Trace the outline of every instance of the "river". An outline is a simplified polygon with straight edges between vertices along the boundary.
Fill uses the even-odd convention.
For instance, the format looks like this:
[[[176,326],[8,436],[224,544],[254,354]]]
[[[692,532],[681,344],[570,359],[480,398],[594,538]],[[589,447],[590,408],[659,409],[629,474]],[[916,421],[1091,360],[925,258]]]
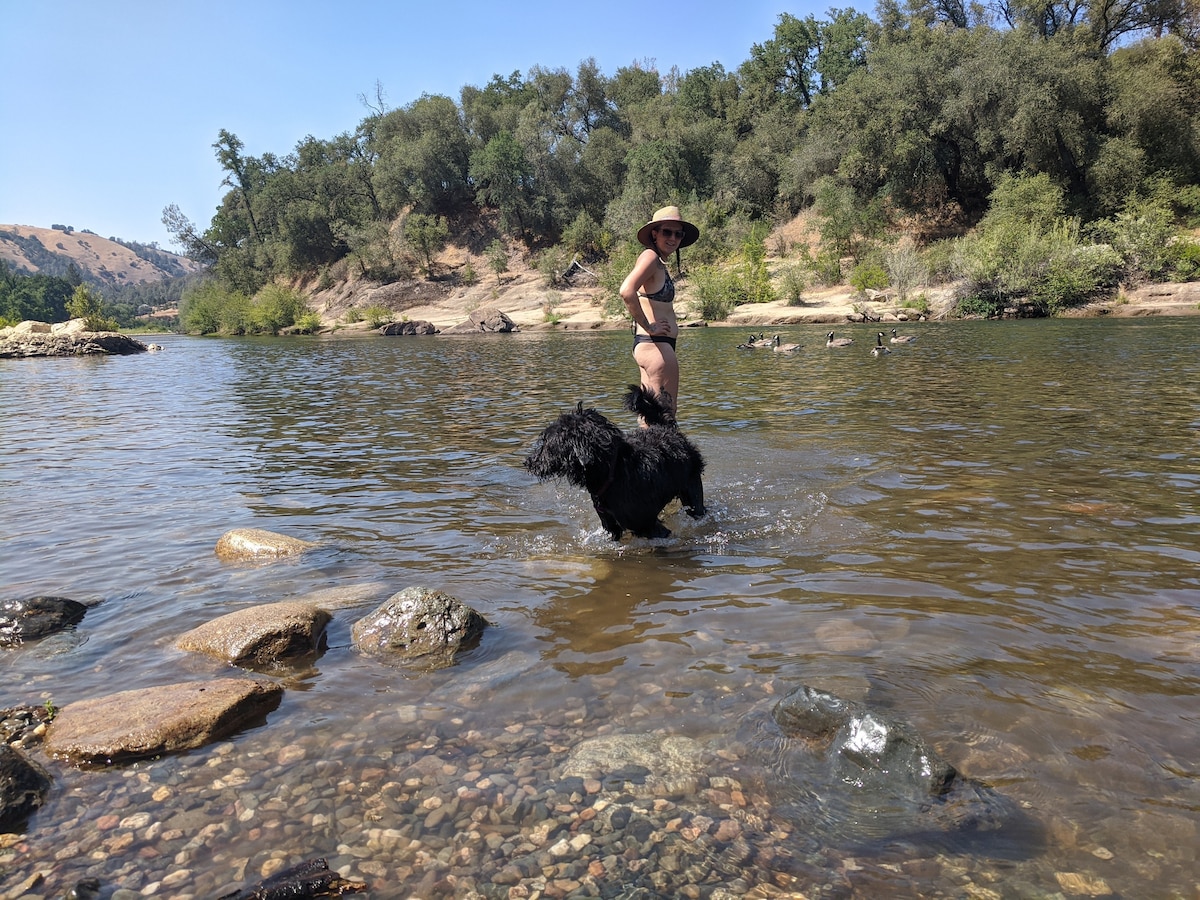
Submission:
[[[163,352],[130,357],[0,361],[0,598],[55,594],[95,604],[75,630],[1,653],[0,707],[49,701],[58,706],[122,690],[232,673],[172,647],[182,631],[245,606],[332,592],[357,599],[334,612],[326,651],[310,666],[280,674],[285,700],[264,724],[192,753],[86,772],[48,762],[56,787],[23,836],[0,841],[0,892],[45,876],[23,896],[55,897],[84,877],[137,896],[209,897],[313,856],[372,886],[370,896],[507,896],[513,882],[548,896],[1193,896],[1200,876],[1200,334],[1197,319],[904,323],[917,340],[873,359],[874,327],[847,325],[851,348],[826,349],[824,326],[786,326],[780,336],[804,347],[794,354],[739,350],[741,329],[685,329],[680,424],[705,455],[708,515],[697,521],[668,508],[669,539],[609,541],[582,491],[532,480],[520,464],[542,427],[580,400],[627,426],[619,396],[635,373],[625,332],[379,338],[211,339],[162,336]],[[856,842],[815,820],[788,823],[785,774],[745,759],[738,729],[799,685],[812,685],[902,718],[963,774],[988,784],[1028,817],[1020,834],[952,841],[908,835]],[[414,674],[356,654],[348,636],[355,619],[412,584],[445,590],[493,624],[453,668]],[[612,734],[684,735],[713,750],[722,774],[699,793],[628,799],[560,783],[562,760],[581,740]],[[253,526],[319,543],[318,551],[270,564],[228,565],[213,550],[224,531]]]

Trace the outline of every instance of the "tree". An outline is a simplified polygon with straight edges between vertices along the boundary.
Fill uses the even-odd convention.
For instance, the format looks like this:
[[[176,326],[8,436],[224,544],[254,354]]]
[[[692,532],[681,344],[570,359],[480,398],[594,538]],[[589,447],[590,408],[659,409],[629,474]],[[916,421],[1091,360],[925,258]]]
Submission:
[[[501,285],[501,275],[508,271],[508,251],[501,240],[496,239],[489,246],[487,252],[487,256],[489,268],[494,272],[497,278],[497,285]]]
[[[426,276],[432,278],[434,267],[433,257],[446,246],[449,230],[446,218],[442,216],[436,217],[415,212],[406,218],[404,225],[405,239],[417,250],[424,262]]]
[[[478,204],[495,207],[500,212],[502,228],[523,238],[530,210],[529,197],[532,173],[521,148],[511,133],[506,131],[498,134],[472,158],[470,174],[477,187],[476,195]]]

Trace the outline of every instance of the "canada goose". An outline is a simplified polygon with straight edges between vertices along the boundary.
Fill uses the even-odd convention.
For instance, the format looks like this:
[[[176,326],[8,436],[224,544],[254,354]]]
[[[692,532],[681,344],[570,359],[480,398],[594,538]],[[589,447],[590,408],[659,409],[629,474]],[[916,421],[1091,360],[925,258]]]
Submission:
[[[746,342],[737,345],[738,349],[759,349],[773,346],[773,340],[765,338],[765,332],[756,335],[752,333]]]
[[[893,328],[891,331],[891,335],[890,342],[895,343],[908,343],[916,340],[916,336],[909,335],[899,336],[897,333],[897,329]]]
[[[781,343],[781,338],[779,334],[775,334],[772,340],[773,347],[772,348],[774,352],[794,352],[801,349],[801,345],[797,343]]]
[[[877,335],[877,343],[871,350],[872,355],[877,357],[891,353],[890,349],[883,344],[884,333],[880,331]]]
[[[834,338],[835,333],[831,331],[828,335],[826,346],[832,348],[849,346],[855,341],[851,338]]]

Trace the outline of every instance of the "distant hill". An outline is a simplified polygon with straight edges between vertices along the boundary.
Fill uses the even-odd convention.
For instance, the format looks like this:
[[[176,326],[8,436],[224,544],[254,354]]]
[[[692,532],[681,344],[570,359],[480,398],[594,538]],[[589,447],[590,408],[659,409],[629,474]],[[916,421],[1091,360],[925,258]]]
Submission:
[[[0,257],[12,270],[26,274],[65,275],[72,263],[78,268],[85,282],[117,288],[125,286],[158,282],[199,272],[201,267],[190,259],[149,245],[101,237],[91,232],[15,225],[0,225]]]

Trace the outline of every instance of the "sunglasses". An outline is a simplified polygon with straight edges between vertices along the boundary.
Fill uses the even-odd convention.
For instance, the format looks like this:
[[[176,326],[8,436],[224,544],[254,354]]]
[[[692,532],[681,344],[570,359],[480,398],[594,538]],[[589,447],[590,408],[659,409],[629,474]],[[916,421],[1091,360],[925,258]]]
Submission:
[[[666,237],[670,238],[683,239],[685,232],[682,230],[677,230],[666,228],[661,228],[657,230]]]

